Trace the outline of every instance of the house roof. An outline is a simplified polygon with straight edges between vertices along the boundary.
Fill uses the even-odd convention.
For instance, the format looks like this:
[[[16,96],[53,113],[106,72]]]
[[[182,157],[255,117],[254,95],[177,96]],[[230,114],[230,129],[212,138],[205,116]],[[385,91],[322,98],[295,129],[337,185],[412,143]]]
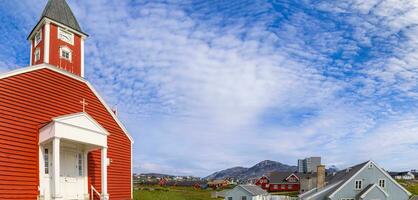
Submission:
[[[310,199],[310,198],[322,193],[326,193],[326,196],[331,197],[341,188],[349,182],[352,177],[356,176],[359,172],[370,164],[372,164],[384,174],[395,184],[400,188],[406,193],[409,195],[412,195],[407,190],[400,185],[394,180],[391,177],[388,173],[379,167],[372,161],[368,161],[348,168],[337,172],[326,177],[326,181],[327,185],[323,188],[319,190],[315,188],[314,189],[303,194],[299,196],[303,199]]]
[[[0,79],[5,79],[11,77],[16,76],[27,73],[30,73],[34,71],[45,69],[61,74],[81,82],[86,84],[99,100],[103,105],[125,134],[128,137],[132,144],[134,143],[133,139],[128,132],[126,128],[117,117],[116,115],[106,103],[104,100],[89,82],[85,79],[81,77],[71,73],[67,71],[51,65],[49,64],[38,64],[40,65],[36,65],[18,69],[4,73],[0,74]]]
[[[77,31],[82,32],[81,28],[77,20],[72,11],[65,0],[49,0],[42,14],[41,18],[47,17],[48,18],[65,25]]]
[[[270,172],[269,179],[270,183],[284,183],[286,178],[290,176],[290,175],[294,173],[292,172],[272,172],[271,174]]]
[[[48,19],[65,26],[73,30],[79,34],[86,36],[88,36],[87,34],[83,32],[76,18],[71,9],[67,3],[66,0],[48,0],[48,2],[41,15],[40,19],[37,24],[32,30],[29,35],[27,39],[31,38],[35,30],[37,30],[44,20],[44,19]]]
[[[390,172],[388,173],[392,176],[400,176],[411,175],[409,174],[416,175],[414,173],[407,171],[403,172]]]
[[[387,198],[388,196],[388,195],[386,191],[385,191],[381,188],[375,184],[370,184],[365,188],[364,188],[362,192],[361,192],[357,195],[359,199],[364,199],[366,197],[368,193],[372,191],[376,188],[382,192]]]
[[[263,195],[268,195],[268,192],[267,192],[258,186],[254,185],[241,185],[237,186],[242,188],[254,196]]]
[[[287,178],[293,174],[294,175],[300,180],[301,179],[308,179],[313,178],[317,176],[317,173],[303,173],[285,172],[271,172],[268,178],[271,184],[272,183],[289,183],[287,182],[286,182],[286,178]]]
[[[302,194],[301,197],[309,199],[309,197],[315,196],[315,195],[320,193],[325,192],[329,195],[333,193],[348,180],[364,167],[366,165],[370,162],[368,161],[363,163],[362,163],[348,168],[329,175],[326,177],[326,181],[327,185],[323,188],[319,190],[315,188],[314,190],[310,191],[305,194]]]

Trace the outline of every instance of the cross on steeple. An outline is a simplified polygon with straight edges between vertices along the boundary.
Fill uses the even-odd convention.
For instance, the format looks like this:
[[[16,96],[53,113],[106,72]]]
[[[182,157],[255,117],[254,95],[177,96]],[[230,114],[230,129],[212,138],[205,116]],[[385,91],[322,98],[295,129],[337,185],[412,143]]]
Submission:
[[[83,112],[85,112],[86,107],[88,104],[84,98],[83,99],[83,100],[79,102],[82,104],[83,108]]]

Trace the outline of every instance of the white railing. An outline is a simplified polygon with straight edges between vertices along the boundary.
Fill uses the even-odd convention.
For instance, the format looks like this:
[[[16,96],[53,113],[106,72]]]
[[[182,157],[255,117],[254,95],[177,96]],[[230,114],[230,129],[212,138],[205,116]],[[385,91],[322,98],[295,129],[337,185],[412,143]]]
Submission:
[[[100,197],[101,196],[99,192],[92,186],[91,187],[91,200],[95,199],[94,198],[94,194],[96,194]]]

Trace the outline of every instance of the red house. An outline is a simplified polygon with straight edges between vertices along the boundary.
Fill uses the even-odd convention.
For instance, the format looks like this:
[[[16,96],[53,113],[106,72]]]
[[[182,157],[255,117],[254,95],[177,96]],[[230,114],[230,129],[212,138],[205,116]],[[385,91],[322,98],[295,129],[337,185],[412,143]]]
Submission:
[[[29,67],[23,68],[0,75],[0,199],[29,200],[43,199],[48,200],[79,199],[125,200],[132,199],[132,146],[133,140],[117,117],[92,86],[84,77],[84,40],[88,37],[81,29],[65,0],[49,0],[41,18],[28,37],[31,47],[31,58]]]
[[[287,172],[273,172],[268,176],[264,176],[262,177],[256,181],[256,185],[260,186],[261,188],[270,192],[286,192],[299,191],[300,187],[300,179],[297,173]]]

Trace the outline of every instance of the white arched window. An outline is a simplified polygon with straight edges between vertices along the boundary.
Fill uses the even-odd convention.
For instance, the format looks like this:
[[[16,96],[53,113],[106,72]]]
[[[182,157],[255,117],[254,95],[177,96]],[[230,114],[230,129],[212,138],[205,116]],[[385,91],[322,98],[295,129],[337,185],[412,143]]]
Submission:
[[[67,60],[71,62],[72,60],[72,53],[71,49],[65,46],[61,46],[63,47],[60,47],[60,58],[63,59]]]

